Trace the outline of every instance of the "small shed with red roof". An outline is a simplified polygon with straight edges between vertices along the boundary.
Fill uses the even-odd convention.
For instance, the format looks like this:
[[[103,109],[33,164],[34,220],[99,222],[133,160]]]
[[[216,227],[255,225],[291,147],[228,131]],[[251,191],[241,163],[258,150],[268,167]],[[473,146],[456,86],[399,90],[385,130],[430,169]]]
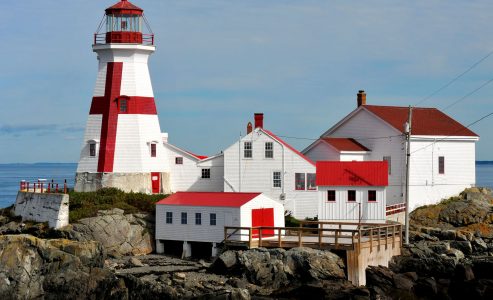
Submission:
[[[215,256],[216,243],[220,243],[224,238],[224,226],[248,227],[265,226],[284,227],[284,209],[282,204],[260,193],[218,192],[178,192],[156,203],[156,248],[158,253],[163,253],[166,246],[166,241],[184,241],[184,256],[191,256],[191,243],[211,243],[212,249],[212,256]],[[263,236],[274,235],[274,231],[263,230]],[[240,239],[248,241],[249,237],[247,233]]]
[[[324,220],[342,222],[351,222],[384,223],[386,217],[385,213],[386,199],[386,188],[388,185],[388,166],[386,161],[343,162],[333,161],[318,161],[317,166],[316,181],[319,192],[319,212],[318,216],[320,220]]]

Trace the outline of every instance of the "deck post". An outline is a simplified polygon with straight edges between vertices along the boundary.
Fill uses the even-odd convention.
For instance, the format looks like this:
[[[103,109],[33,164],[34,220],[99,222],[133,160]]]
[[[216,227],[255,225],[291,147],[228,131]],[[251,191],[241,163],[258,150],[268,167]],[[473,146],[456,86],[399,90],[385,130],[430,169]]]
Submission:
[[[338,234],[340,231],[336,229],[335,230],[335,249],[336,249],[340,248],[338,246]]]
[[[249,240],[248,245],[249,249],[252,248],[252,228],[250,228],[252,227],[248,228],[249,236]]]
[[[381,238],[381,229],[379,226],[377,230],[378,230],[377,236],[378,234],[378,251],[380,251],[380,246],[381,240],[380,242]]]
[[[385,250],[389,249],[388,248],[388,228],[386,225],[385,230]]]
[[[224,240],[226,244],[227,238],[227,228],[225,225],[224,230]]]
[[[370,228],[370,253],[372,252],[373,248],[373,230],[374,229]]]
[[[392,228],[392,248],[395,248],[395,227],[397,226],[393,225]]]
[[[402,235],[402,225],[399,225],[400,239],[400,246],[402,247],[403,242]]]
[[[278,247],[281,248],[282,248],[282,241],[281,232],[282,232],[281,228],[278,228]]]
[[[319,227],[318,234],[318,239],[319,249],[323,248],[322,247],[322,239],[323,229],[321,229]],[[323,226],[321,227],[323,228]]]
[[[362,235],[361,229],[362,228],[358,227],[358,253],[360,253],[361,249],[361,233]]]
[[[262,229],[260,228],[262,228],[261,226],[258,230],[259,240],[259,247],[262,247]]]
[[[301,247],[302,247],[302,229],[301,227],[298,231],[298,240],[299,238],[298,242],[298,246]]]

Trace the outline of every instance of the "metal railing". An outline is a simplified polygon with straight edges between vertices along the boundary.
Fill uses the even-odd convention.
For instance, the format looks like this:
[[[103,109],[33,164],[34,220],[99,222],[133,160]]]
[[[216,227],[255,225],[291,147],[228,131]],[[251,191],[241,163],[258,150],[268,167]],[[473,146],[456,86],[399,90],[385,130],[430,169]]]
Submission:
[[[372,253],[374,246],[387,248],[391,245],[391,247],[395,247],[397,241],[402,246],[402,224],[366,224],[362,226],[358,223],[326,222],[306,221],[302,224],[317,224],[317,228],[303,227],[271,227],[267,226],[253,227],[236,227],[228,226],[224,227],[224,240],[225,244],[236,245],[245,245],[249,248],[256,247],[277,247],[281,248],[302,247],[338,249],[355,250],[360,250],[362,245],[369,246]]]
[[[107,41],[107,37],[106,33],[95,33],[93,43],[96,45],[108,44]],[[142,41],[139,43],[130,43],[133,44],[152,45],[154,45],[154,34],[146,34],[142,33]]]
[[[50,183],[43,180],[39,180],[36,182],[30,182],[24,180],[20,181],[19,187],[19,191],[23,192],[44,193],[59,193],[68,194],[68,188],[67,181],[65,178],[64,183],[56,183],[53,179]]]
[[[404,212],[406,208],[406,204],[404,203],[398,203],[400,204],[388,205],[386,207],[386,216],[399,213],[402,212]]]

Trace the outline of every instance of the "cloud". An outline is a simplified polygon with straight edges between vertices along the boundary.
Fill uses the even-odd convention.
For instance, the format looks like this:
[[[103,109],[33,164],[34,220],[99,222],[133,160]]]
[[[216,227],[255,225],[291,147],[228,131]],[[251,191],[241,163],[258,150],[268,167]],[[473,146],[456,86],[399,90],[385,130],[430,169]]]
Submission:
[[[84,132],[84,127],[79,125],[69,124],[36,124],[14,125],[5,125],[0,125],[0,136],[12,136],[16,137],[37,135],[38,136],[47,136],[51,135],[55,136],[62,133]]]

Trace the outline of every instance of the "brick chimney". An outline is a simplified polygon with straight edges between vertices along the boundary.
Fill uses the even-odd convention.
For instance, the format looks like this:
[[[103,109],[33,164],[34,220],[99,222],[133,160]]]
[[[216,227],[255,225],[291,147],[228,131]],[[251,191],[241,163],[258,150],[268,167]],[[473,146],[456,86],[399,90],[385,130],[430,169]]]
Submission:
[[[262,128],[263,130],[263,113],[255,113],[254,116],[255,124],[255,128]]]
[[[253,126],[251,122],[248,122],[247,127],[247,131],[246,129],[247,134],[251,133],[253,129]]]
[[[357,95],[357,106],[360,107],[362,105],[366,105],[366,94],[364,90],[359,90],[358,94]]]

